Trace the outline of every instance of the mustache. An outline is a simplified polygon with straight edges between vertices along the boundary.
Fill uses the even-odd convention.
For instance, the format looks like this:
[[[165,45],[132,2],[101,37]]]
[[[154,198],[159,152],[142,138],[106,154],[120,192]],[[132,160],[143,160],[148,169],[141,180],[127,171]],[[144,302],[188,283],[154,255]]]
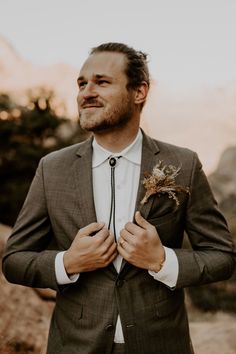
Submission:
[[[81,108],[94,107],[103,107],[103,104],[96,99],[92,98],[86,98],[88,99],[84,99],[81,104]]]

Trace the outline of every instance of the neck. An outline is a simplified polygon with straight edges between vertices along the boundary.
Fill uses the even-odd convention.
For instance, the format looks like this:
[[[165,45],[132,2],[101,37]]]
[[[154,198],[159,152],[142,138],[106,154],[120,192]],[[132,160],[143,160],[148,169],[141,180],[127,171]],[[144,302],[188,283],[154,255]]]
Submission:
[[[119,129],[115,129],[112,131],[94,132],[94,136],[98,144],[102,146],[105,149],[111,152],[117,153],[123,150],[133,142],[138,134],[139,127],[138,123],[137,125],[133,124],[133,126],[121,128]]]

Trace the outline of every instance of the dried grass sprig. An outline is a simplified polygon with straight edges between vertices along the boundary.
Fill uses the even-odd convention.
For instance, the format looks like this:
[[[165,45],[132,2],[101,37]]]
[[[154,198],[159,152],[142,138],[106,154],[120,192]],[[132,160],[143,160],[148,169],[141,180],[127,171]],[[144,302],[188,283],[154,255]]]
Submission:
[[[168,194],[168,197],[174,200],[179,207],[179,201],[175,193],[183,192],[189,194],[189,187],[184,187],[180,185],[176,185],[175,179],[179,173],[182,167],[176,167],[172,165],[163,165],[163,161],[159,161],[157,165],[153,169],[152,174],[147,173],[143,181],[143,184],[146,190],[145,195],[141,202],[141,205],[145,204],[148,201],[149,197],[155,194]]]

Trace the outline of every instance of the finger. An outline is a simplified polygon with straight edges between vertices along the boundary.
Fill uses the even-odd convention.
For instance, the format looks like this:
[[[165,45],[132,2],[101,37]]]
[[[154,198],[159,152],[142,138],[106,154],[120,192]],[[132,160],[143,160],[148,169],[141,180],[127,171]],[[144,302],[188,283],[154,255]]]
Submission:
[[[104,236],[99,237],[100,241],[99,245],[100,244],[102,248],[102,254],[107,252],[107,251],[113,244],[116,249],[116,244],[114,240],[114,236],[112,234],[108,233],[108,236],[104,238]],[[97,234],[94,238],[94,239],[98,238]]]
[[[118,245],[119,243],[119,247],[120,245],[123,249],[124,247],[125,242],[126,242],[124,238],[120,237],[119,241]]]
[[[107,254],[109,258],[113,256],[113,255],[117,255],[117,244],[115,243],[113,243],[109,248],[107,252]]]
[[[117,246],[115,243],[113,243],[110,248],[106,250],[107,251],[102,254],[101,253],[100,259],[102,266],[106,266],[112,262],[116,257],[118,255]]]
[[[151,226],[152,228],[152,224],[149,223],[146,219],[142,217],[141,213],[138,210],[135,214],[135,220],[140,227],[143,227],[141,228],[148,230],[146,229],[150,229]]]
[[[100,244],[104,242],[108,239],[111,240],[113,239],[112,236],[107,228],[104,227],[96,233],[94,234],[93,239],[93,240],[98,241],[99,241],[99,245]]]
[[[108,265],[109,264],[117,257],[118,253],[117,249],[115,246],[115,251],[114,249],[112,253],[108,255],[108,259],[106,263]]]
[[[88,236],[96,232],[97,232],[103,228],[105,224],[103,223],[99,223],[93,222],[95,223],[92,223],[79,230],[76,236],[80,237],[87,236]]]
[[[114,235],[111,230],[107,230],[109,231],[109,236],[111,236],[111,238],[115,243],[116,241]]]
[[[123,240],[127,242],[129,244],[135,246],[136,244],[136,237],[125,229],[121,230],[120,234],[119,243],[123,244],[122,243]]]
[[[135,247],[135,245],[128,242],[124,239],[122,237],[119,241],[119,243],[120,247],[124,249],[125,251],[129,253],[134,251]],[[131,237],[133,237],[132,235]]]
[[[127,251],[125,244],[121,245],[120,242],[117,247],[117,249],[120,255],[126,260],[130,259],[129,258],[129,253]]]
[[[138,225],[134,224],[136,223],[131,222],[127,222],[124,227],[124,229],[128,232],[133,235],[137,235],[139,232],[143,230],[143,228],[142,228]]]
[[[127,229],[122,229],[120,232],[120,238],[123,238],[125,240],[129,238],[129,237],[133,237],[134,235],[130,233]]]

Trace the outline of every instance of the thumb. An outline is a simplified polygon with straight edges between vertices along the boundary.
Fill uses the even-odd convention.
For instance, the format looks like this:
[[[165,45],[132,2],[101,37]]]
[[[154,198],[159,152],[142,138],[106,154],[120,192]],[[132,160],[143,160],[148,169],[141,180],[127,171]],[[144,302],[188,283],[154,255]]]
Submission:
[[[80,229],[77,234],[76,237],[80,238],[86,236],[91,236],[96,233],[103,228],[105,224],[103,223],[99,223],[95,222],[85,226],[86,227]]]
[[[147,229],[149,228],[151,224],[144,218],[142,216],[140,212],[141,211],[137,211],[135,214],[135,220],[139,226],[143,227],[141,228]]]

